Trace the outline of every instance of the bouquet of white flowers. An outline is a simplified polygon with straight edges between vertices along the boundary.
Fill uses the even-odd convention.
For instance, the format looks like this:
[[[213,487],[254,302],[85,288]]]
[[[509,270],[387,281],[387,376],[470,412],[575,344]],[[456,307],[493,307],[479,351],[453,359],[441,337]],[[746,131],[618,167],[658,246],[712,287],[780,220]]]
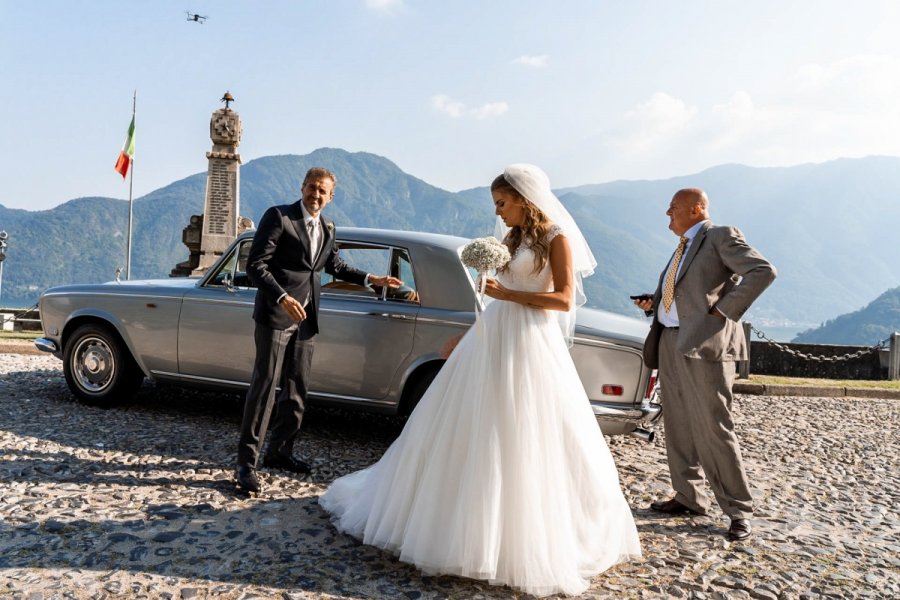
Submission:
[[[474,239],[464,247],[461,253],[461,257],[463,264],[476,270],[479,274],[479,289],[480,299],[483,300],[485,285],[485,276],[489,271],[499,269],[508,263],[511,257],[507,247],[493,236]]]
[[[510,259],[510,254],[507,247],[493,236],[478,238],[473,240],[462,249],[461,258],[464,265],[471,267],[480,273],[483,273],[503,267]]]

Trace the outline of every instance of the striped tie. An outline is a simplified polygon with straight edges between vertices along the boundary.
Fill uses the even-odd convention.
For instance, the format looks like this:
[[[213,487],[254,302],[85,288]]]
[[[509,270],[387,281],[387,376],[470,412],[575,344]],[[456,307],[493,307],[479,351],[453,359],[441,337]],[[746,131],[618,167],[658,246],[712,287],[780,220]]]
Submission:
[[[673,256],[671,266],[667,274],[664,286],[662,299],[665,310],[668,313],[674,300],[675,281],[681,259],[688,240],[689,239],[681,235],[679,243]]]

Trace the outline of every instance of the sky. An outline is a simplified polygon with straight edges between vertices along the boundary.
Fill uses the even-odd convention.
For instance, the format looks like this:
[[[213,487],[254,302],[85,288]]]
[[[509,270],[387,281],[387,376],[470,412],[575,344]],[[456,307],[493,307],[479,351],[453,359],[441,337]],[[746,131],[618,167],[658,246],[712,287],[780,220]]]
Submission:
[[[656,179],[689,174],[723,163],[782,166],[872,155],[900,156],[900,2],[867,0],[742,0],[592,0],[271,0],[264,2],[220,0],[153,1],[0,0],[0,205],[42,211],[84,195],[128,198],[128,184],[113,169],[131,118],[133,93],[137,92],[134,198],[207,169],[210,116],[228,90],[244,125],[240,153],[244,163],[263,156],[307,153],[326,147],[380,154],[427,183],[452,191],[487,185],[510,162],[532,162],[545,168],[555,188],[623,179]],[[209,17],[203,22],[188,21],[186,12]]]

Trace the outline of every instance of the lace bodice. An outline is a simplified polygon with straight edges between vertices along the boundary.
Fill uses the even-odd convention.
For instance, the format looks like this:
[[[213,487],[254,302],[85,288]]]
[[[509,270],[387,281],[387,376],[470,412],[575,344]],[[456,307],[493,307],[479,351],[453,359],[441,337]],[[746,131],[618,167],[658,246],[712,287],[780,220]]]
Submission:
[[[534,272],[535,260],[535,255],[531,244],[522,243],[511,259],[506,270],[497,274],[497,280],[504,286],[510,289],[533,292],[548,292],[553,290],[553,279],[549,260],[539,272]],[[552,225],[546,236],[548,243],[563,231],[560,227]]]

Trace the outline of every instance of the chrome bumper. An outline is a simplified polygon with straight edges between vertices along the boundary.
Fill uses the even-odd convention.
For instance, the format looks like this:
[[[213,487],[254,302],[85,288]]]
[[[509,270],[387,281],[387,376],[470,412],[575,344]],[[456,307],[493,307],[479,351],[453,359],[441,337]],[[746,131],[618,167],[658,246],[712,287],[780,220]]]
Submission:
[[[633,422],[634,423],[646,426],[651,425],[657,421],[661,415],[662,409],[661,405],[653,402],[645,401],[639,406],[626,406],[604,403],[597,401],[592,401],[591,406],[596,418],[606,420]]]
[[[654,426],[662,414],[662,405],[646,400],[639,406],[610,404],[597,401],[591,401],[591,407],[598,424],[607,423],[613,423],[621,425],[616,429],[622,433],[626,433],[652,443],[655,437]]]
[[[38,338],[32,341],[38,350],[42,351],[57,354],[59,350],[56,344],[51,340],[44,338]]]

